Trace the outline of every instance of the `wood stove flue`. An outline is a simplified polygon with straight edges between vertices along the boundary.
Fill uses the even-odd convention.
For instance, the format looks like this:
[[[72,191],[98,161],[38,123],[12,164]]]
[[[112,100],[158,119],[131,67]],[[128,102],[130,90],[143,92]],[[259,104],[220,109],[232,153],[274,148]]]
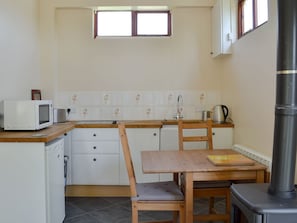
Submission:
[[[295,173],[297,128],[297,0],[278,0],[278,40],[277,63],[276,103],[275,108],[275,118],[273,152],[272,170],[271,177],[271,182],[268,190],[269,194],[283,198],[292,198],[296,196],[294,184]]]

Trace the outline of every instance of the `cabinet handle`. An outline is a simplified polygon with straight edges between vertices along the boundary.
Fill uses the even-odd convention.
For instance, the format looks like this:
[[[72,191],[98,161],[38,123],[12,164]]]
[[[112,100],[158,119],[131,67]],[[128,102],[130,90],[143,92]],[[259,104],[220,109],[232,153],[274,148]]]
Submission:
[[[156,136],[157,134],[158,133],[153,133],[153,136]]]
[[[96,160],[96,158],[93,158],[94,163]]]
[[[93,146],[94,151],[96,148],[96,146]]]
[[[214,131],[212,134],[213,135],[215,135]]]
[[[94,133],[93,136],[96,137],[96,133]]]

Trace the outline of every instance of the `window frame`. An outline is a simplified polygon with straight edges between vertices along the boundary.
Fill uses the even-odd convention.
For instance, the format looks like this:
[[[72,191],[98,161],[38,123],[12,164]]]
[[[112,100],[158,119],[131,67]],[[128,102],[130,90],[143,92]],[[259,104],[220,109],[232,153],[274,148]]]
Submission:
[[[172,16],[170,10],[98,10],[94,11],[94,38],[117,37],[123,38],[128,37],[170,37],[172,34]],[[127,11],[131,12],[131,18],[132,22],[131,29],[132,29],[131,36],[122,36],[118,35],[114,36],[102,36],[98,35],[98,12],[102,12],[104,11],[108,11],[112,12],[117,11]],[[153,13],[151,14],[162,13],[162,14],[166,13],[168,17],[167,20],[167,34],[145,34],[145,35],[137,33],[137,15],[143,13]]]
[[[264,22],[258,25],[257,8],[257,4],[259,0],[252,0],[253,7],[252,8],[252,20],[253,18],[252,25],[253,25],[251,29],[245,32],[244,31],[244,18],[243,20],[244,15],[243,11],[244,7],[243,7],[246,0],[238,0],[238,38],[240,38],[266,23],[267,23],[268,19]],[[268,0],[266,1],[269,2]],[[268,11],[268,8],[267,9]]]

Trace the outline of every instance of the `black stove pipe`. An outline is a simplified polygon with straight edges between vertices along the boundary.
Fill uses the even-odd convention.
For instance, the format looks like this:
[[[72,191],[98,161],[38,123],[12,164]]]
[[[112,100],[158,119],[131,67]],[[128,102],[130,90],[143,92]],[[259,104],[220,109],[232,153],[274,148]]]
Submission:
[[[275,116],[274,133],[273,154],[271,178],[271,182],[269,186],[268,193],[275,196],[283,198],[294,198],[296,195],[294,184],[296,159],[297,123],[297,0],[278,0],[278,38],[277,61],[277,71],[276,94]]]

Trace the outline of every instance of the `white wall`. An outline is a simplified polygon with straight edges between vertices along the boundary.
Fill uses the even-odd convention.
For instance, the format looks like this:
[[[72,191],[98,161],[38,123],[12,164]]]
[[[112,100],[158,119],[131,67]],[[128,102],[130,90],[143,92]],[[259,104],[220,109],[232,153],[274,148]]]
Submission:
[[[269,21],[265,24],[257,29],[236,41],[233,46],[233,52],[232,56],[225,59],[224,64],[223,86],[222,93],[223,101],[230,105],[232,112],[232,118],[235,124],[234,138],[236,144],[240,144],[256,150],[261,153],[271,156],[273,147],[274,111],[275,99],[276,67],[277,29],[276,0],[269,0]]]
[[[211,109],[214,104],[221,103],[220,93],[221,89],[221,61],[211,58],[211,7],[205,7],[171,6],[173,25],[173,36],[163,38],[150,37],[102,38],[93,39],[93,9],[81,0],[78,7],[77,2],[57,1],[41,1],[41,35],[42,49],[41,53],[42,63],[42,82],[46,97],[54,99],[55,105],[60,107],[75,106],[77,112],[73,117],[91,118],[85,115],[86,108],[91,115],[93,108],[97,110],[106,104],[100,105],[100,100],[106,93],[116,95],[120,92],[127,92],[126,98],[141,92],[147,95],[157,95],[155,98],[161,97],[165,94],[174,94],[175,105],[177,94],[181,92],[186,92],[192,95],[206,93],[202,106],[199,96],[190,101],[189,98],[184,98],[187,103],[185,110],[189,117],[200,117],[196,110]],[[74,104],[72,99],[74,95],[79,96],[85,92],[90,96],[97,95],[98,99],[91,103]],[[160,100],[153,100],[157,103],[142,104],[146,109],[141,109],[144,114],[148,108],[159,107]],[[117,111],[119,106],[123,107],[126,103],[112,104]],[[155,117],[163,116],[165,107]],[[99,114],[91,117],[102,118]],[[65,100],[65,95],[69,96]]]
[[[172,10],[173,22],[173,36],[168,38],[103,38],[92,39],[92,9],[79,9],[57,9],[56,14],[56,24],[58,51],[58,90],[79,90],[83,91],[106,90],[150,90],[183,89],[191,90],[196,89],[206,89],[219,90],[220,86],[220,80],[219,71],[215,61],[210,56],[211,43],[210,8],[177,8]]]
[[[178,90],[207,90],[216,91],[220,90],[219,69],[209,55],[211,46],[210,39],[211,32],[210,7],[214,1],[205,0],[197,2],[192,0],[178,1],[127,1],[111,0],[107,1],[101,0],[88,1],[80,0],[75,1],[59,0],[41,0],[40,4],[41,22],[41,68],[43,88],[47,98],[58,99],[60,91],[71,90],[81,91],[104,90],[165,90],[169,89]],[[174,36],[170,38],[141,38],[109,39],[92,39],[92,8],[107,5],[167,5],[173,10],[174,30]]]
[[[17,1],[6,0],[2,0],[0,10],[0,79],[1,77],[0,86],[0,100],[5,99],[31,99],[31,89],[40,87],[39,41],[39,7],[38,0],[21,0]]]

